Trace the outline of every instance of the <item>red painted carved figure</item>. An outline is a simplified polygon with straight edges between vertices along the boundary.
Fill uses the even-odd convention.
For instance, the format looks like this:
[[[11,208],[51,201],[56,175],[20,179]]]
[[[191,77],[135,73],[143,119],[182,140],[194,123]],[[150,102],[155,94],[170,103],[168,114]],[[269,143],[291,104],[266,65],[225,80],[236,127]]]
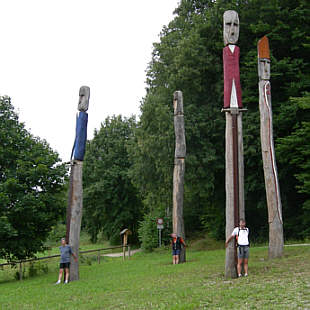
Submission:
[[[227,45],[223,50],[223,56],[224,78],[224,108],[237,107],[242,108],[241,88],[240,81],[239,60],[240,54],[240,50],[238,46],[234,45]],[[232,87],[235,86],[235,89]],[[235,99],[236,97],[236,103]]]

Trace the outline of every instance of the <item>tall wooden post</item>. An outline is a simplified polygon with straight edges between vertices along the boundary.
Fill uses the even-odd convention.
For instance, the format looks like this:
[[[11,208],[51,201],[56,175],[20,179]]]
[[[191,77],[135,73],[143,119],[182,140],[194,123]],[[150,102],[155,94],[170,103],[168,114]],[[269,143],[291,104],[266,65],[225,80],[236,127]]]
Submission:
[[[83,199],[82,173],[83,167],[83,161],[74,160],[71,165],[72,187],[71,213],[70,218],[69,246],[70,245],[73,251],[78,257],[79,249],[80,232],[82,215]],[[70,281],[79,280],[79,261],[71,260],[70,269]]]
[[[181,91],[175,91],[174,94],[174,98],[173,102],[174,106],[174,123],[175,135],[176,139],[175,146],[174,172],[173,177],[173,232],[185,240],[185,234],[183,214],[184,185],[185,164],[186,150],[185,134],[183,104],[183,97]],[[186,248],[182,247],[179,259],[179,262],[182,263],[186,261],[186,254],[185,249]]]
[[[274,146],[273,135],[272,110],[271,99],[270,70],[270,58],[268,37],[264,36],[258,43],[258,62],[259,84],[259,98],[260,120],[261,125],[260,132],[265,183],[268,211],[269,233],[269,258],[275,258],[283,256],[283,248],[284,244],[283,231],[282,208],[276,161]]]
[[[71,165],[69,189],[69,196],[68,200],[66,224],[67,229],[66,234],[66,241],[71,247],[74,254],[79,258],[79,246],[81,222],[82,218],[83,196],[82,176],[83,164],[87,135],[87,128],[88,116],[87,112],[89,104],[90,89],[86,86],[81,86],[79,93],[79,98],[78,109],[79,111],[76,122],[76,134],[73,148],[71,156]],[[71,259],[70,270],[70,281],[79,280],[79,262]]]
[[[226,171],[225,176],[226,198],[226,239],[230,236],[234,228],[239,226],[239,218],[245,218],[244,195],[244,172],[243,149],[242,122],[242,112],[247,110],[242,107],[239,65],[240,49],[236,44],[238,40],[239,32],[239,18],[237,12],[229,10],[224,13],[223,20],[223,35],[225,47],[223,51],[224,83],[224,107],[222,111],[226,112],[226,131],[225,136],[226,142],[225,149]],[[231,242],[226,249],[225,272],[225,277],[230,278],[236,278],[237,274],[236,267],[237,259],[235,242]]]

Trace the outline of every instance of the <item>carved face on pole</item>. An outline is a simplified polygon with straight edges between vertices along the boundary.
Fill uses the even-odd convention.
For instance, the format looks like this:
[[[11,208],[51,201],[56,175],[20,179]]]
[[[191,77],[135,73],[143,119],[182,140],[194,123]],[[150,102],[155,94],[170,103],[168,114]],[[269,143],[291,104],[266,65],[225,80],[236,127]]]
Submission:
[[[89,106],[90,88],[87,86],[82,86],[79,91],[79,95],[78,110],[81,111],[85,112],[87,111]]]
[[[270,60],[268,59],[259,59],[258,74],[260,79],[265,80],[269,80],[270,78]]]
[[[268,38],[265,36],[260,40],[258,42],[258,74],[260,79],[265,80],[269,80],[270,78],[270,59],[269,42]]]
[[[239,19],[237,11],[229,10],[224,12],[223,19],[223,37],[225,46],[229,44],[236,44],[238,40],[239,36]]]
[[[185,113],[183,111],[183,101],[182,92],[180,91],[175,91],[174,94],[174,98],[173,102],[174,106],[174,112],[175,116],[177,114],[181,114]]]

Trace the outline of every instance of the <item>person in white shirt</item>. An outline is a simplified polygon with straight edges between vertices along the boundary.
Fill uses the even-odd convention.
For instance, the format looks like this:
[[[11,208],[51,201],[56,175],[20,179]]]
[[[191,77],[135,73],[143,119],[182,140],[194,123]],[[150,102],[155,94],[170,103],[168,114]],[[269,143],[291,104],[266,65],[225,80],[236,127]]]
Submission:
[[[244,276],[248,276],[248,270],[249,248],[249,230],[246,226],[246,223],[244,219],[240,219],[239,226],[239,227],[234,228],[234,229],[230,237],[227,238],[225,245],[227,247],[229,242],[233,239],[236,239],[238,248],[238,262],[237,267],[238,277],[242,276],[241,270],[242,272],[242,263],[244,267]]]

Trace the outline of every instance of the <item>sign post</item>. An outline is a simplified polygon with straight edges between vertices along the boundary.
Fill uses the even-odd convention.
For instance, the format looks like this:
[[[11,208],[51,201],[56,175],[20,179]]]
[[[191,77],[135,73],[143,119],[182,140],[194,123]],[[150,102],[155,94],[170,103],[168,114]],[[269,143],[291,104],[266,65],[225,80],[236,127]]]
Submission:
[[[161,234],[162,230],[164,227],[164,222],[162,218],[158,218],[157,221],[157,227],[159,235],[159,247],[161,247]]]

